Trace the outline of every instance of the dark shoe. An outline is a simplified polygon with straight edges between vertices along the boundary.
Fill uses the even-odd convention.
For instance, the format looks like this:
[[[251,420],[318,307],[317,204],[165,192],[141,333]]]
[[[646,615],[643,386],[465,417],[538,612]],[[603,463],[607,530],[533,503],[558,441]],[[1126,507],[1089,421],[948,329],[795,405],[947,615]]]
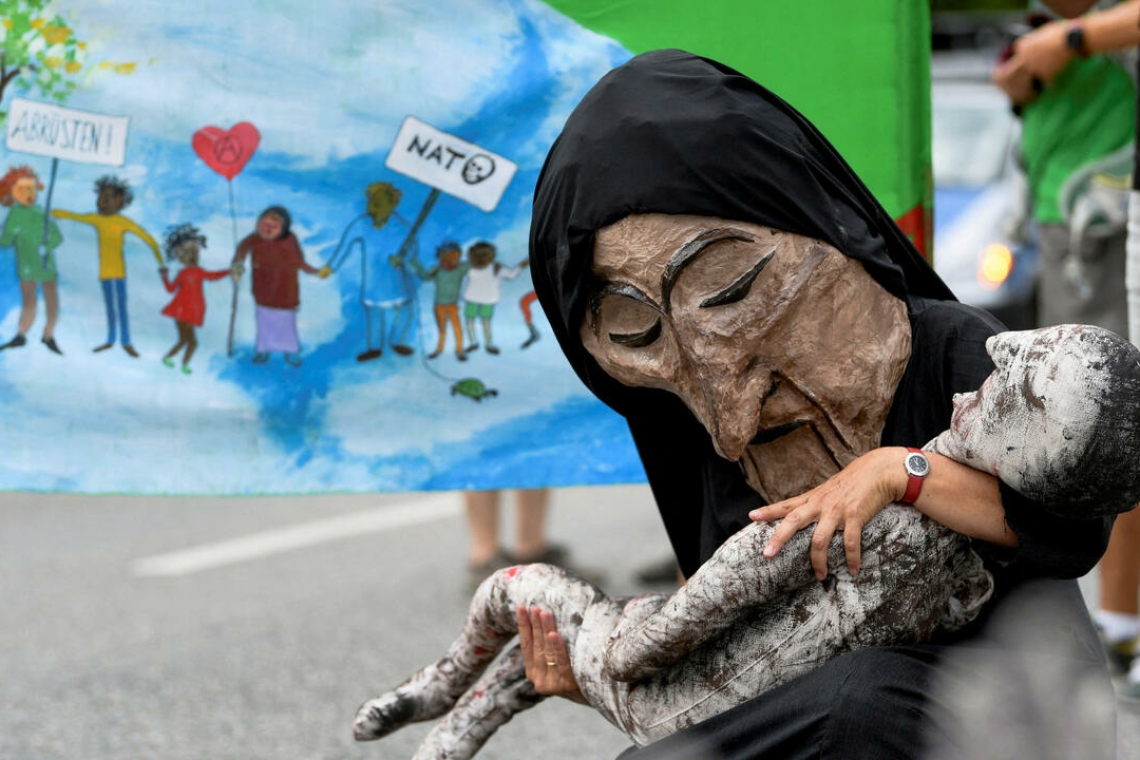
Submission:
[[[404,344],[397,344],[391,347],[395,353],[401,356],[409,356],[414,353],[414,349],[411,347]]]
[[[102,352],[111,348],[112,348],[114,344],[110,342],[103,344],[98,346],[93,349],[93,353],[97,353]]]
[[[127,354],[134,358],[139,358],[139,353],[135,350],[131,344],[123,344],[122,347]]]
[[[428,359],[434,359],[441,355],[441,350],[436,350],[436,351],[432,353],[427,356]]]
[[[534,557],[516,557],[516,563],[520,564],[543,563],[557,566],[565,570],[572,575],[595,585],[601,584],[605,580],[606,576],[604,572],[595,568],[579,567],[570,558],[569,550],[564,546],[557,544],[549,544],[544,552]]]
[[[468,565],[468,587],[470,591],[474,592],[484,580],[496,571],[519,564],[518,560],[508,553],[500,549],[491,559],[486,562],[476,565]]]
[[[662,585],[666,584],[676,586],[678,582],[679,568],[675,559],[671,557],[665,560],[643,567],[635,573],[636,579],[641,583],[649,585]]]
[[[54,338],[43,338],[42,343],[50,350],[59,355],[63,355],[63,353],[60,349],[57,344],[54,340]]]
[[[251,360],[252,363],[257,364],[263,364],[268,361],[270,357],[269,353],[265,352],[258,352],[254,354]]]
[[[293,367],[300,367],[304,363],[299,353],[288,353],[284,355],[285,363]]]
[[[457,353],[457,359],[460,361],[466,361],[467,359],[466,353],[462,351],[458,352]]]
[[[486,348],[487,353],[494,355],[500,355],[500,349],[492,345],[488,344]]]
[[[466,353],[472,352],[476,350],[480,347],[478,343],[471,343],[465,347],[463,352]]]
[[[524,349],[527,348],[539,339],[540,335],[537,330],[533,325],[528,323],[527,326],[530,332],[530,336],[528,338],[520,347]]]
[[[379,358],[382,356],[382,350],[378,349],[370,349],[357,355],[356,360],[358,362],[365,362]]]
[[[0,350],[11,348],[16,348],[24,346],[26,343],[26,337],[22,334],[18,334],[8,342],[0,346]]]

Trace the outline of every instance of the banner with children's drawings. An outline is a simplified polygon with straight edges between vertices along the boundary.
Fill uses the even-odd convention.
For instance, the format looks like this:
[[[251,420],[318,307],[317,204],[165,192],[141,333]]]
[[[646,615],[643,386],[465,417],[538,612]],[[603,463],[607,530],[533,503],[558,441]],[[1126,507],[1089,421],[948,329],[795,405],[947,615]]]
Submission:
[[[926,197],[923,105],[925,11],[904,0],[875,0],[850,11],[845,0],[812,0],[778,13],[739,1],[636,0],[622,5],[592,0],[331,0],[316,8],[299,0],[244,4],[207,0],[189,6],[157,0],[0,0],[0,126],[0,490],[143,493],[249,494],[514,487],[635,482],[645,479],[623,421],[591,396],[568,367],[534,298],[526,262],[531,196],[547,150],[577,100],[608,70],[647,48],[675,46],[720,58],[773,86],[820,124],[884,201],[921,239]],[[894,42],[870,64],[836,59],[825,39],[864,25],[880,34],[886,20]],[[852,106],[878,122],[851,130]],[[789,70],[787,55],[795,44],[812,49]],[[879,93],[870,108],[850,92]]]

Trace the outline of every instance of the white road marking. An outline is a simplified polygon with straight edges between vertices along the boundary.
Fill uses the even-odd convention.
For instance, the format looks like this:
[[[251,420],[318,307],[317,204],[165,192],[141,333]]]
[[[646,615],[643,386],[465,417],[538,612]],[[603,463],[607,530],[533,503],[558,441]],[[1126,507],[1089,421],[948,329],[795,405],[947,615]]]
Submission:
[[[174,552],[141,558],[131,564],[133,575],[142,577],[165,576],[180,576],[218,567],[252,560],[315,545],[454,517],[459,514],[461,501],[455,493],[446,493],[360,512],[292,525],[287,527],[197,546]]]

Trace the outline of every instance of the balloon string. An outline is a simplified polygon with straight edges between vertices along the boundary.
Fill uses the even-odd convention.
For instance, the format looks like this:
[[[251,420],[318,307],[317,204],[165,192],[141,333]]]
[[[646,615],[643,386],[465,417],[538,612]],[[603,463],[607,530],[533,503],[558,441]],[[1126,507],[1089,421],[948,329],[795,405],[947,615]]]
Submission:
[[[234,196],[232,179],[227,179],[227,183],[229,195],[229,203],[231,215],[232,228],[233,244],[235,251],[238,243],[238,237]]]

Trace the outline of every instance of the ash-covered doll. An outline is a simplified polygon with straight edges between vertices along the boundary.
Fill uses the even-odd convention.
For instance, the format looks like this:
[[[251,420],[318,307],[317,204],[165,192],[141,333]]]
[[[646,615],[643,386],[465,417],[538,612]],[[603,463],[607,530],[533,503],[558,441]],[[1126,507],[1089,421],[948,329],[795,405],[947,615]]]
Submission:
[[[674,595],[654,594],[618,600],[548,564],[511,567],[493,575],[477,590],[463,633],[443,658],[388,693],[363,704],[353,724],[357,740],[377,739],[411,722],[445,716],[422,743],[416,758],[471,758],[499,725],[542,699],[528,682],[519,648],[514,646],[490,671],[483,672],[515,634],[518,609],[536,606],[552,611],[570,654],[570,665],[587,701],[638,744],[647,744],[746,701],[853,648],[927,640],[939,629],[952,630],[972,621],[991,594],[992,579],[966,538],[928,519],[913,507],[896,504],[883,509],[863,530],[864,562],[857,576],[848,573],[842,536],[832,539],[827,579],[816,581],[808,556],[809,530],[799,531],[792,541],[804,544],[757,563],[775,525],[755,522],[732,536]],[[1063,516],[1087,518],[1126,511],[1140,500],[1140,472],[1133,466],[1140,452],[1140,351],[1111,332],[1095,327],[1068,325],[992,336],[985,345],[997,368],[977,392],[956,395],[953,425],[926,448],[995,474]]]
[[[231,274],[230,269],[208,271],[199,266],[200,249],[206,247],[206,237],[192,224],[181,224],[167,229],[164,241],[164,246],[167,258],[176,260],[183,266],[172,282],[168,276],[168,268],[164,266],[159,269],[167,291],[176,295],[161,313],[174,319],[178,332],[178,341],[162,360],[167,367],[174,367],[174,357],[184,348],[181,370],[185,374],[191,374],[189,363],[197,347],[196,328],[201,327],[204,321],[206,306],[202,283],[207,280],[219,280]]]

